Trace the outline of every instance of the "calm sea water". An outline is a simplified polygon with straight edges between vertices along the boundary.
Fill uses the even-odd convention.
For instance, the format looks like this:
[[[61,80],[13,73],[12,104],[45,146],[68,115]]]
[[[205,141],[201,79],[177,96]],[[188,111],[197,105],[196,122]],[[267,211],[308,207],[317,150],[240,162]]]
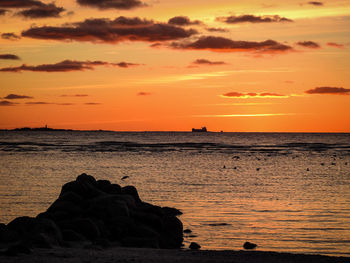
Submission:
[[[350,256],[350,134],[256,133],[208,133],[164,132],[80,132],[76,131],[48,132],[0,131],[0,222],[7,223],[16,217],[25,215],[34,216],[43,211],[57,198],[62,185],[85,171],[98,179],[108,179],[123,186],[129,184],[136,186],[143,201],[165,206],[173,206],[183,211],[181,218],[185,228],[191,228],[193,237],[186,237],[185,244],[195,240],[205,249],[240,249],[245,241],[257,242],[259,250],[311,253]],[[120,179],[126,175],[130,176],[125,182]]]

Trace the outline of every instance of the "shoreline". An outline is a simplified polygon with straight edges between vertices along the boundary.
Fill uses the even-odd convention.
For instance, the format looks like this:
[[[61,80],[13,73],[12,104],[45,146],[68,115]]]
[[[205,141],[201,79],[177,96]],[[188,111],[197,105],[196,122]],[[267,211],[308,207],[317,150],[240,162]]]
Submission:
[[[58,247],[51,249],[45,249],[39,248],[33,249],[31,254],[22,254],[15,256],[8,256],[0,255],[0,260],[2,263],[27,262],[25,263],[44,262],[56,263],[64,262],[79,263],[77,262],[110,263],[114,262],[135,263],[145,263],[152,262],[156,263],[195,262],[208,262],[221,263],[225,262],[260,263],[278,263],[282,262],[299,263],[309,262],[326,263],[341,263],[350,262],[350,257],[342,257],[318,255],[300,254],[296,254],[279,252],[234,250],[199,250],[177,249],[162,249],[140,248],[114,247],[104,248],[94,246],[87,248],[66,248]]]

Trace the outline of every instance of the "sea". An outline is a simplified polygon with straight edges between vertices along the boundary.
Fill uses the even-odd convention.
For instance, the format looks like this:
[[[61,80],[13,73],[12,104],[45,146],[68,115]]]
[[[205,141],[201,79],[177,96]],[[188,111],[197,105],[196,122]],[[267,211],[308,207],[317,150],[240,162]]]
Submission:
[[[133,185],[137,188],[141,199],[156,205],[176,207],[184,213],[180,217],[185,229],[189,229],[193,232],[185,235],[185,248],[192,242],[200,243],[202,249],[219,250],[241,250],[244,242],[248,241],[258,245],[257,250],[341,256],[350,256],[350,133],[271,133],[187,132],[121,132],[99,131],[0,131],[0,222],[7,223],[19,216],[35,216],[46,209],[58,197],[62,184],[75,179],[80,173],[87,173],[98,179],[107,179],[122,186]],[[129,176],[124,180],[120,179],[124,176]]]

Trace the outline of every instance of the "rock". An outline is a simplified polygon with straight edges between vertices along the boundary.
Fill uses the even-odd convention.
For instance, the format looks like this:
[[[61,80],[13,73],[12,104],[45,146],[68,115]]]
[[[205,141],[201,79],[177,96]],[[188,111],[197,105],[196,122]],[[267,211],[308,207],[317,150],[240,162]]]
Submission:
[[[116,195],[121,194],[121,189],[120,185],[116,184],[110,184],[106,189],[106,191],[105,192],[110,194],[114,194]]]
[[[161,219],[158,215],[155,214],[138,211],[132,211],[131,213],[131,217],[135,219],[138,222],[148,226],[158,231],[161,231],[163,228],[163,223]]]
[[[166,216],[162,218],[163,224],[163,230],[161,234],[160,241],[160,247],[163,248],[180,248],[183,241],[183,227],[182,223],[177,217],[173,216]]]
[[[125,194],[129,195],[133,197],[137,204],[141,204],[142,201],[141,200],[138,194],[137,189],[133,186],[126,186],[121,189],[121,193],[125,195]]]
[[[91,184],[93,186],[97,186],[97,184],[96,180],[93,176],[85,174],[84,172],[83,174],[79,175],[76,179],[77,182],[82,182]]]
[[[80,242],[87,241],[87,239],[82,235],[70,229],[66,229],[62,231],[63,237],[64,240],[67,241]]]
[[[20,236],[19,235],[17,232],[12,230],[7,227],[7,225],[0,223],[0,243],[9,243],[14,242],[18,240]]]
[[[168,207],[164,207],[163,206],[162,211],[164,215],[173,216],[182,215],[183,213],[179,210],[175,208]]]
[[[88,239],[93,241],[94,240],[100,237],[100,232],[98,228],[91,218],[79,218],[78,219],[68,220],[63,222],[59,222],[59,226],[63,230],[61,231],[69,229],[74,231],[82,235]]]
[[[183,232],[188,234],[193,232],[192,231],[192,230],[189,229],[185,229]]]
[[[112,183],[108,180],[97,180],[97,188],[102,191],[106,193],[108,193],[108,190],[111,184]]]
[[[243,245],[243,248],[249,250],[249,249],[253,249],[257,247],[257,245],[253,243],[249,242],[245,242]]]
[[[17,245],[10,246],[4,253],[4,255],[9,256],[17,256],[19,254],[29,254],[31,253],[31,249],[27,246],[23,244],[15,244]]]
[[[183,224],[175,215],[183,214],[178,209],[167,207],[156,206],[142,201],[135,186],[127,186],[122,188],[117,184],[113,184],[107,180],[97,180],[92,176],[82,173],[76,179],[63,185],[58,199],[53,202],[45,212],[38,214],[36,218],[28,217],[20,217],[13,220],[8,225],[0,224],[0,242],[2,247],[8,247],[14,242],[28,246],[44,248],[49,248],[57,246],[75,246],[82,247],[89,242],[94,248],[107,247],[111,241],[125,246],[157,248],[181,248],[183,237]],[[8,254],[17,255],[21,251],[20,247],[15,246],[8,249]]]
[[[194,242],[191,242],[189,246],[190,249],[193,250],[197,250],[201,248],[201,247],[198,243]]]

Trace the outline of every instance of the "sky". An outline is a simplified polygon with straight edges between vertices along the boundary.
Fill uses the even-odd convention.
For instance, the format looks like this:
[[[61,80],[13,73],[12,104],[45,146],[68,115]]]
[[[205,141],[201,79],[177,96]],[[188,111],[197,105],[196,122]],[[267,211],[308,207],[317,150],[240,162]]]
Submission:
[[[339,0],[325,1],[258,0],[246,1],[222,0],[56,0],[0,0],[0,129],[10,129],[20,127],[47,127],[86,130],[145,131],[186,131],[204,126],[210,131],[245,132],[350,132],[350,1]]]

